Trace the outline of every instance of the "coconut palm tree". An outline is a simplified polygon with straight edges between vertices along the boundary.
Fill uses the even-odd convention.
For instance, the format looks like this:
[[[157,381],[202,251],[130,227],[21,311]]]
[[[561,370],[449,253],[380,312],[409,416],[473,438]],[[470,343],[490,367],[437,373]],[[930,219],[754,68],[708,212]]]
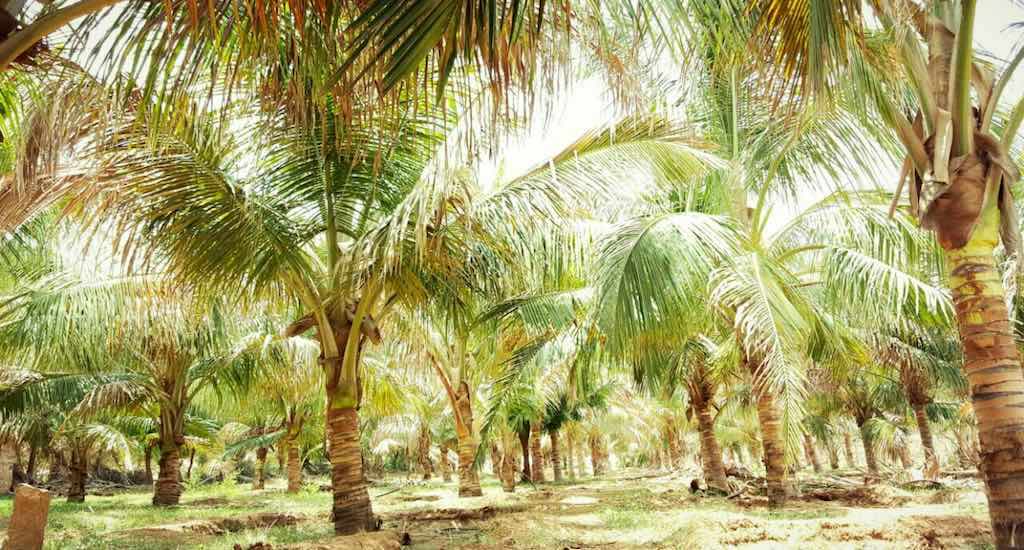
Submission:
[[[946,256],[947,283],[952,295],[964,353],[964,365],[979,426],[985,480],[996,547],[1020,546],[1015,537],[1024,521],[1024,514],[1016,503],[1024,475],[1024,461],[1016,453],[1024,427],[1024,375],[1006,307],[1005,292],[994,253],[1001,242],[1008,256],[1019,255],[1019,229],[1009,187],[1017,177],[1017,169],[1006,153],[1012,148],[1024,114],[1024,103],[1019,103],[1008,113],[1002,111],[1004,90],[1024,54],[1021,48],[1007,64],[995,67],[976,58],[974,44],[976,0],[872,3],[846,2],[832,6],[826,15],[816,18],[818,33],[795,33],[799,26],[808,24],[807,2],[757,1],[752,11],[759,15],[758,36],[771,59],[787,69],[787,87],[804,95],[821,94],[832,84],[855,87],[863,93],[865,115],[888,128],[900,141],[906,152],[899,188],[908,191],[910,213],[934,233]],[[894,56],[881,58],[871,55],[873,48],[887,48]],[[847,40],[852,37],[878,37],[882,40]],[[898,102],[894,90],[909,91]]]

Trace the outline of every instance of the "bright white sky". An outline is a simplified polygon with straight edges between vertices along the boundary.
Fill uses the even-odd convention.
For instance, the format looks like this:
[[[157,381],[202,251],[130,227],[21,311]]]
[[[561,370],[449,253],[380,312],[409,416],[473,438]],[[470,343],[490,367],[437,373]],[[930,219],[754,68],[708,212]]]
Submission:
[[[587,131],[612,122],[615,117],[607,89],[598,78],[579,83],[556,104],[550,117],[536,121],[521,139],[513,140],[503,149],[501,158],[480,168],[480,180],[484,182],[493,181],[501,164],[506,177],[519,174],[543,161],[553,153],[562,150]],[[1024,38],[1024,30],[1008,28],[1012,23],[1024,23],[1024,8],[1010,0],[979,0],[977,8],[975,47],[1000,59],[1009,59],[1018,43]],[[796,213],[824,197],[826,185],[809,186],[806,195],[800,197],[799,204],[775,210],[776,214],[769,222],[769,229],[781,226]],[[1019,70],[1004,93],[1004,102],[1014,101],[1024,94],[1024,77]],[[878,175],[878,185],[891,191],[895,186],[899,169],[886,170]]]

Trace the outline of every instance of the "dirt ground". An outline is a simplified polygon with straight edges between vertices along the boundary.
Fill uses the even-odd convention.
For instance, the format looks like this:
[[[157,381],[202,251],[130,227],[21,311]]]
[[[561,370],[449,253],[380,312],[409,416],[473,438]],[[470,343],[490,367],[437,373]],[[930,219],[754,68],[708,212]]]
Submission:
[[[690,483],[696,472],[668,474],[624,470],[601,478],[536,486],[520,485],[514,495],[504,494],[493,479],[485,479],[483,498],[458,499],[455,483],[392,481],[371,486],[375,512],[383,518],[384,527],[415,549],[592,548],[768,548],[889,549],[992,548],[984,497],[977,482],[948,480],[943,487],[877,485],[866,487],[847,478],[802,477],[800,493],[783,512],[767,512],[765,499],[753,487],[731,498],[690,493]],[[270,483],[267,490],[255,492],[242,485],[200,487],[185,495],[182,506],[158,510],[144,505],[149,495],[140,491],[107,497],[90,497],[84,506],[55,503],[49,519],[47,549],[126,548],[256,548],[313,548],[308,545],[332,539],[328,515],[330,496],[314,483],[299,495],[287,495],[278,483]],[[0,500],[0,536],[10,513],[10,499]]]

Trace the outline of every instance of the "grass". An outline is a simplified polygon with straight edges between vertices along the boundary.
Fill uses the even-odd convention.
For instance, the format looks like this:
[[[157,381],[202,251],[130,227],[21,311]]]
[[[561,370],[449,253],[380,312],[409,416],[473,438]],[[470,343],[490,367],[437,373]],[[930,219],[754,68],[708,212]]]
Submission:
[[[721,497],[696,497],[689,494],[687,479],[646,480],[606,478],[581,480],[578,484],[565,483],[518,487],[514,495],[503,493],[496,480],[483,475],[483,498],[457,499],[455,483],[396,479],[375,483],[369,488],[375,512],[387,517],[391,513],[450,508],[517,507],[517,512],[500,513],[490,520],[465,524],[449,521],[392,521],[387,527],[411,532],[414,549],[482,545],[542,548],[606,545],[629,548],[718,548],[755,542],[817,544],[816,535],[831,518],[847,516],[827,528],[855,534],[882,527],[899,538],[905,530],[898,517],[886,518],[887,508],[860,509],[839,503],[793,502],[783,511],[768,511],[759,503],[741,505]],[[107,497],[89,496],[85,504],[68,504],[62,499],[53,501],[49,517],[46,548],[50,550],[148,549],[161,550],[188,548],[223,550],[260,542],[281,545],[329,539],[334,533],[328,518],[332,495],[316,490],[327,479],[308,479],[307,489],[297,494],[284,493],[284,480],[274,478],[266,491],[254,493],[249,486],[231,483],[188,487],[178,507],[156,508],[150,505],[151,493],[140,490]],[[308,518],[297,525],[247,530],[218,536],[187,531],[147,530],[144,535],[133,529],[162,526],[196,520],[245,516],[260,512],[288,513]],[[917,500],[922,518],[949,515],[987,519],[983,496],[972,493],[963,501],[929,505],[924,491]],[[957,547],[987,548],[984,537],[948,541]],[[12,508],[11,498],[0,498],[0,530]]]

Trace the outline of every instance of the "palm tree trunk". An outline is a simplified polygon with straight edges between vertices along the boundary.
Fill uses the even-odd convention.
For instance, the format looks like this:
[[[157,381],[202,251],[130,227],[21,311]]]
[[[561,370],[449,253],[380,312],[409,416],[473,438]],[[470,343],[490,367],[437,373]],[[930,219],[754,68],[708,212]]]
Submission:
[[[1020,451],[1024,446],[1024,375],[1005,303],[1006,297],[993,253],[999,241],[1000,214],[994,197],[986,197],[985,206],[968,241],[960,248],[951,249],[952,243],[939,239],[946,249],[949,283],[956,312],[964,357],[964,369],[968,380],[979,433],[981,466],[980,471],[985,482],[994,536],[998,548],[1024,547],[1024,455]],[[949,187],[975,188],[986,185],[986,162],[971,163],[977,157],[969,156],[955,176]]]
[[[421,426],[418,441],[418,461],[422,474],[422,480],[429,480],[432,478],[433,466],[429,456],[430,444],[430,434],[425,424]]]
[[[513,493],[516,485],[516,479],[519,475],[515,457],[515,438],[507,433],[503,436],[502,445],[504,451],[501,455],[501,460],[499,468],[502,487],[504,492]]]
[[[186,480],[191,479],[191,473],[194,463],[196,451],[195,447],[192,447],[190,450],[188,466],[186,472],[184,479]]]
[[[522,481],[531,481],[531,469],[529,449],[530,427],[527,423],[518,433],[523,461],[522,476]]]
[[[596,477],[604,474],[604,466],[601,457],[601,448],[600,435],[596,433],[591,433],[589,440],[591,459],[591,463],[593,476]]]
[[[768,390],[755,374],[755,387],[761,387],[757,392],[757,409],[762,435],[766,473],[766,479],[769,508],[775,509],[784,507],[786,500],[786,470],[785,449],[781,431],[781,423],[772,392]]]
[[[545,482],[544,469],[544,462],[541,450],[541,428],[538,422],[531,422],[530,445],[530,449],[532,465],[531,474],[531,479],[534,483]]]
[[[829,457],[830,465],[830,469],[834,471],[839,469],[839,455],[834,441],[830,441],[827,447]]]
[[[844,431],[844,449],[847,467],[852,469],[857,467],[855,456],[853,451],[852,438],[849,431]]]
[[[915,403],[913,406],[921,440],[925,459],[925,465],[926,469],[933,468],[937,469],[938,465],[938,456],[935,450],[933,437],[928,420],[924,403]]]
[[[477,450],[477,442],[473,426],[473,417],[471,401],[471,394],[468,384],[464,381],[459,384],[458,399],[457,403],[458,411],[456,426],[456,433],[458,438],[459,474],[459,497],[478,497],[482,495],[478,472],[475,465],[475,458]]]
[[[821,473],[821,465],[815,448],[813,439],[810,434],[805,432],[804,437],[804,446],[807,453],[809,462],[810,462],[815,473]]]
[[[676,470],[682,466],[682,454],[677,427],[670,420],[666,427],[666,439],[668,444],[669,460],[670,470]]]
[[[575,442],[571,432],[567,439],[567,468],[569,479],[575,481],[577,476],[576,469]]]
[[[152,464],[152,456],[153,446],[146,444],[144,452],[145,478],[146,485],[153,485]]]
[[[714,423],[708,402],[704,400],[699,400],[694,402],[698,418],[698,427],[700,434],[701,460],[706,485],[724,491],[728,491],[728,484],[722,457],[722,453],[714,432]]]
[[[35,482],[35,476],[37,464],[37,446],[30,443],[29,446],[29,454],[27,463],[26,474],[30,484]]]
[[[447,482],[451,482],[451,465],[448,458],[449,446],[448,441],[442,441],[439,446],[440,452],[439,465],[441,472],[443,481]]]
[[[332,407],[328,407],[327,416],[329,447],[329,456],[332,469],[333,509],[332,514],[336,535],[348,535],[376,529],[376,522],[366,486],[359,440],[359,430],[358,411],[353,407]]]
[[[301,489],[302,481],[302,468],[301,459],[297,442],[293,441],[287,445],[287,474],[288,478],[287,493],[296,493]]]
[[[551,454],[553,465],[553,478],[555,482],[561,482],[563,479],[562,464],[562,460],[559,443],[559,433],[557,429],[552,429],[549,434],[551,445]]]
[[[73,448],[71,454],[71,462],[69,468],[69,485],[67,498],[67,502],[84,502],[86,494],[86,481],[88,472],[86,452],[77,448]]]
[[[66,472],[67,468],[67,464],[62,451],[53,451],[51,448],[50,453],[50,465],[48,475],[48,482],[54,482],[62,479]]]
[[[909,448],[905,442],[900,442],[897,447],[897,451],[901,464],[904,469],[908,469],[912,467],[913,463],[911,457]]]
[[[878,469],[877,460],[874,446],[867,435],[865,429],[864,424],[860,424],[861,435],[868,472],[873,475],[878,475]]]
[[[256,456],[255,474],[253,481],[253,490],[261,490],[265,488],[265,470],[268,451],[266,447],[261,447],[257,449]],[[191,460],[190,462],[190,469],[191,467]]]
[[[493,474],[496,478],[501,479],[502,455],[498,446],[497,443],[491,443],[490,456]]]
[[[459,463],[458,467],[459,483],[459,497],[477,497],[482,496],[482,491],[477,470],[474,463],[477,446],[475,438],[467,434],[458,441],[458,449]]]
[[[180,480],[180,450],[178,444],[173,440],[161,443],[161,454],[158,462],[159,472],[152,501],[153,505],[162,506],[179,504],[182,487]]]

